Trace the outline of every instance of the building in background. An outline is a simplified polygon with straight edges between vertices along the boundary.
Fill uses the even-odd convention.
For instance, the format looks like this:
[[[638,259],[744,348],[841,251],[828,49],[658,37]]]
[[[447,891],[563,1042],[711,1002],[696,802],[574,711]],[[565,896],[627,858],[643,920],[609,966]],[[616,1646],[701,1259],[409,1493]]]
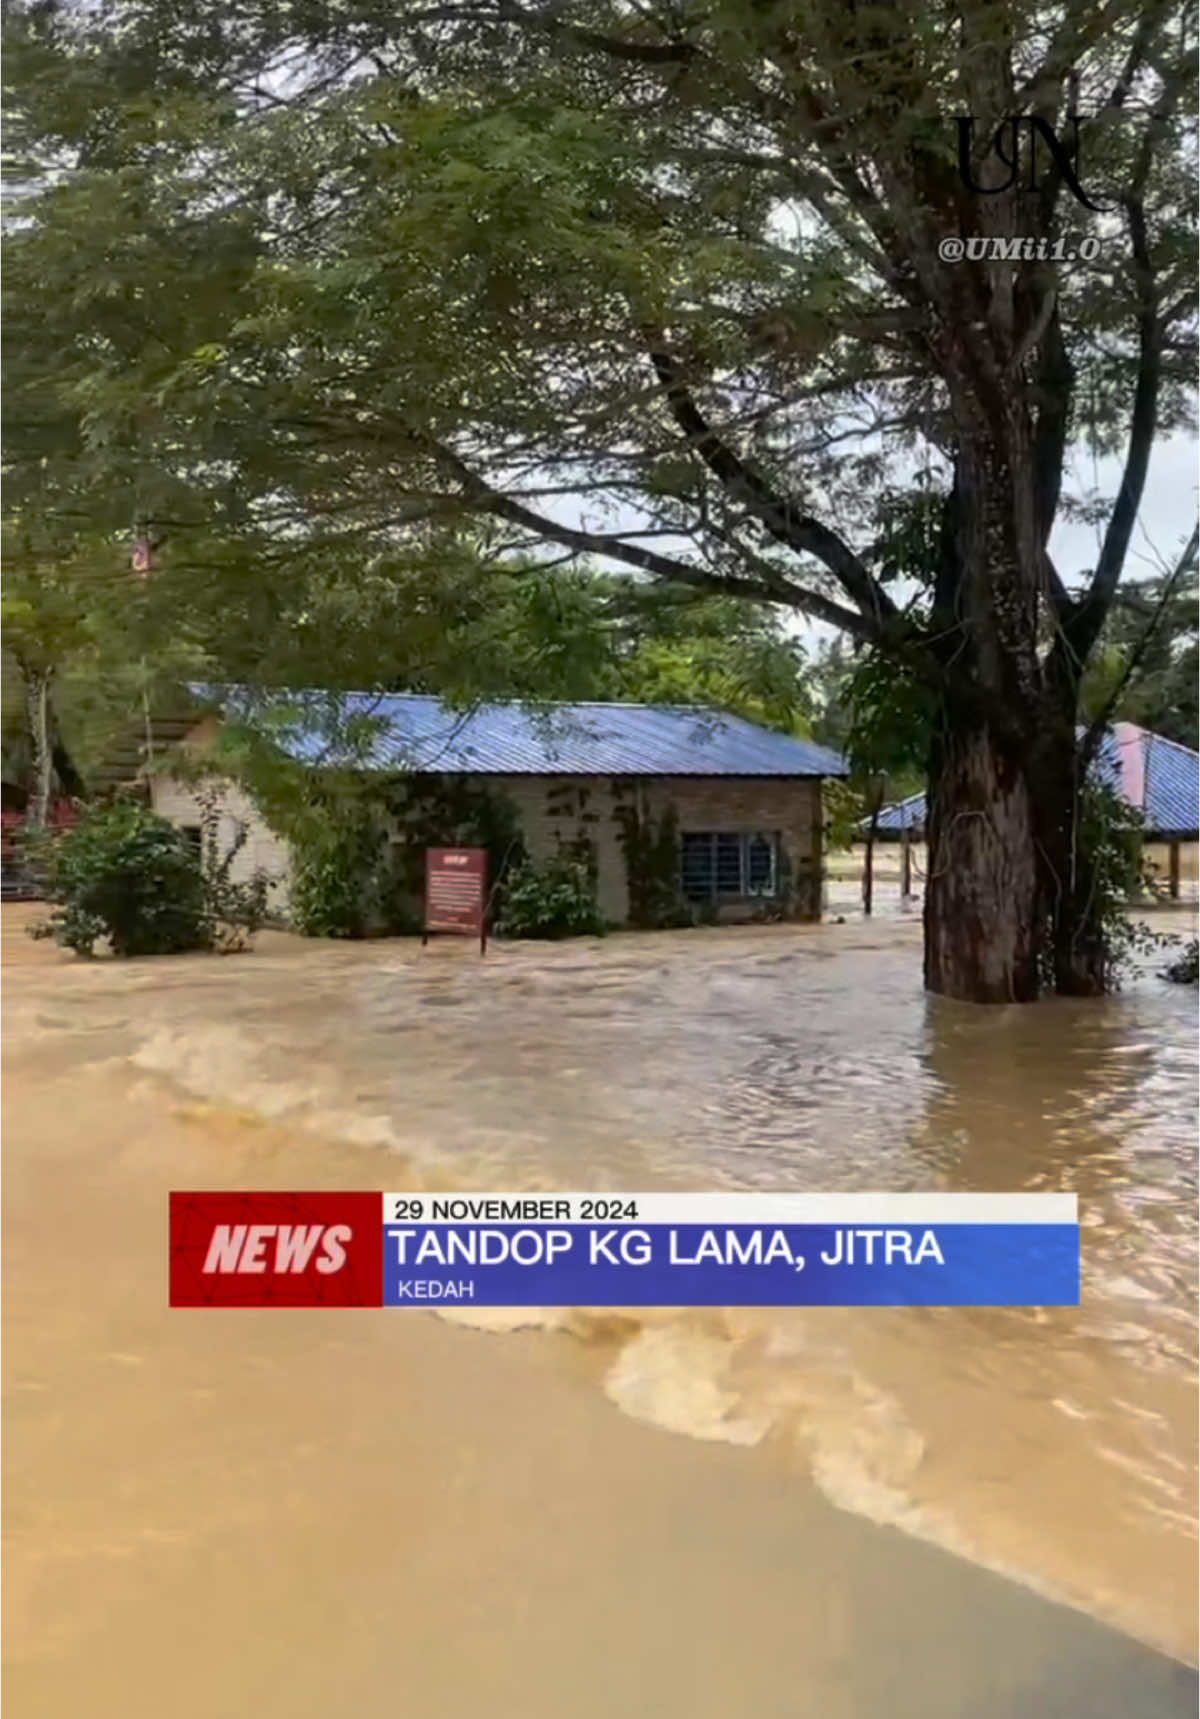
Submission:
[[[1183,745],[1128,722],[1119,722],[1103,738],[1092,769],[1095,777],[1113,787],[1144,819],[1144,854],[1171,899],[1195,899],[1197,894],[1197,845],[1200,838],[1200,755]],[[882,809],[874,835],[877,842],[898,845],[886,873],[898,876],[901,899],[915,897],[926,872],[926,795],[916,794]],[[875,858],[876,876],[886,870]]]
[[[674,831],[676,880],[682,896],[720,921],[765,917],[816,920],[822,905],[822,780],[848,773],[838,754],[737,717],[699,707],[598,703],[537,707],[499,702],[456,713],[432,697],[412,695],[314,695],[313,722],[291,721],[271,731],[286,755],[315,769],[345,760],[330,754],[330,732],[345,732],[361,719],[370,741],[354,759],[354,767],[375,776],[433,779],[483,789],[502,797],[514,808],[527,852],[535,861],[585,842],[594,858],[598,906],[610,924],[627,925],[638,886],[639,847],[628,839],[631,812],[641,831]],[[145,744],[134,742],[108,773],[110,783],[143,774],[153,808],[182,828],[198,830],[201,809],[194,785],[170,772],[168,747],[210,743],[219,722],[235,713],[237,694],[209,697],[207,709],[157,724],[158,766],[145,770]],[[242,788],[231,782],[222,786],[222,835],[230,841],[239,822],[248,832],[233,875],[263,869],[273,880],[275,909],[285,909],[292,856]]]

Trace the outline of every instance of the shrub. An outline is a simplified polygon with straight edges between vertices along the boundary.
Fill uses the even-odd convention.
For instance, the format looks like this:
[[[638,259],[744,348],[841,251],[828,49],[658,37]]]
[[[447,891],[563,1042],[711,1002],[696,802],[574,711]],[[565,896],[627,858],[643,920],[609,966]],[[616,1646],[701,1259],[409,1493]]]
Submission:
[[[412,902],[406,881],[399,873],[382,819],[367,805],[347,807],[340,818],[324,817],[311,819],[302,838],[294,843],[295,864],[292,894],[292,917],[297,930],[308,936],[355,939],[381,934],[410,934],[421,929],[420,907]]]
[[[215,815],[209,815],[208,840],[198,849],[183,832],[136,801],[124,800],[88,812],[74,829],[45,843],[40,855],[48,898],[58,909],[36,930],[83,956],[92,956],[96,942],[106,937],[118,958],[216,948],[224,952],[242,947],[262,922],[265,911],[267,880],[258,875],[247,884],[232,884],[227,873],[245,838],[244,831],[224,859],[206,870],[204,849],[215,855]]]
[[[526,857],[519,812],[506,795],[467,779],[407,777],[381,784],[379,795],[396,832],[391,889],[385,896],[384,909],[396,931],[422,930],[425,887],[425,852],[429,847],[482,847],[487,855],[488,901],[489,918],[497,922],[503,917],[506,882]]]
[[[47,895],[60,908],[50,921],[56,941],[88,957],[99,939],[108,936],[115,956],[174,953],[209,946],[201,855],[182,832],[135,801],[121,801],[90,813],[46,850],[44,858]]]
[[[379,935],[416,935],[422,931],[427,847],[483,846],[488,854],[489,904],[498,919],[503,910],[504,881],[523,855],[518,815],[504,797],[463,782],[403,778],[347,791],[334,784],[316,792],[299,807],[275,808],[275,825],[288,840],[293,854],[292,920],[304,935],[356,939]]]
[[[1077,851],[1079,908],[1074,931],[1077,954],[1090,956],[1088,964],[1106,989],[1117,989],[1138,960],[1162,945],[1163,939],[1129,916],[1128,905],[1144,891],[1146,879],[1143,863],[1143,824],[1142,815],[1108,785],[1089,777],[1080,790],[1077,812]],[[1043,927],[1042,972],[1045,988],[1052,989],[1055,981],[1053,929],[1048,916]]]
[[[1162,976],[1173,983],[1194,985],[1200,983],[1200,941],[1193,939],[1185,945],[1182,953],[1163,970]]]
[[[603,934],[605,927],[598,909],[591,872],[587,862],[568,853],[560,853],[539,864],[527,860],[517,867],[508,879],[502,915],[495,929],[503,937],[541,939]]]
[[[352,822],[340,828],[329,827],[296,847],[291,899],[292,917],[297,930],[307,936],[355,939],[367,934],[371,886],[379,844],[365,822]]]
[[[629,925],[639,929],[692,928],[698,921],[697,909],[682,894],[680,867],[680,846],[677,815],[669,806],[656,823],[651,813],[635,799],[617,806],[614,816],[624,857],[629,906]]]
[[[267,917],[269,881],[259,869],[246,881],[233,881],[231,874],[234,860],[244,847],[248,834],[245,824],[239,823],[232,843],[223,855],[220,848],[220,789],[210,786],[201,791],[201,863],[205,901],[205,914],[209,945],[222,954],[238,952],[246,948]]]

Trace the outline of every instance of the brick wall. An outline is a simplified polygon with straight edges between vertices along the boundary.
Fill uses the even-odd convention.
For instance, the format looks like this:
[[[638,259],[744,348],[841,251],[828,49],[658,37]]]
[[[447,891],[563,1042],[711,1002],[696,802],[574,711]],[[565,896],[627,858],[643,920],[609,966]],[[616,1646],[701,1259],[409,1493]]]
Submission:
[[[234,860],[230,875],[234,881],[247,881],[259,869],[270,878],[269,909],[272,914],[286,915],[289,899],[290,858],[287,845],[271,831],[251,801],[239,787],[231,783],[224,786],[218,835],[222,854],[233,844],[239,823],[246,826],[249,838]],[[152,809],[180,827],[199,826],[202,809],[194,789],[188,784],[169,778],[152,778],[150,785]]]
[[[544,857],[582,833],[593,841],[597,857],[599,905],[605,917],[622,924],[629,914],[625,859],[615,814],[618,804],[636,798],[645,815],[659,821],[669,806],[675,807],[680,831],[759,832],[777,835],[791,881],[790,917],[819,919],[821,901],[820,782],[812,778],[657,778],[615,783],[609,778],[551,777],[493,777],[488,781],[517,805],[528,846],[535,857]],[[761,901],[722,904],[719,916],[724,920],[747,918],[762,907]]]
[[[611,778],[488,776],[488,787],[507,796],[518,809],[528,849],[535,858],[544,858],[582,834],[590,839],[596,852],[599,907],[606,918],[619,925],[628,919],[629,908],[625,859],[616,812],[618,805],[636,800],[643,814],[657,821],[673,805],[681,831],[762,832],[777,836],[790,885],[789,917],[819,919],[821,906],[820,785],[818,780],[774,778],[663,778],[615,783]],[[238,821],[246,823],[250,837],[234,863],[233,876],[242,880],[261,867],[272,879],[271,911],[286,913],[290,865],[287,845],[273,834],[244,792],[232,784],[225,789],[220,830],[222,844],[231,843]],[[193,789],[176,780],[158,779],[152,783],[153,808],[179,825],[198,825],[201,811]],[[722,921],[750,917],[764,905],[759,900],[721,904]]]

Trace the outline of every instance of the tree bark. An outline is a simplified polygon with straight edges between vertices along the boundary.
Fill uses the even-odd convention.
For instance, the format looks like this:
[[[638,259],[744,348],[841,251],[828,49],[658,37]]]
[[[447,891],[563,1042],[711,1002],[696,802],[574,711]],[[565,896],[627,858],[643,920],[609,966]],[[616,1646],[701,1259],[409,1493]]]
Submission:
[[[928,868],[924,914],[926,986],[935,993],[979,1003],[1024,1003],[1038,997],[1046,975],[1048,897],[1043,846],[1051,830],[1054,869],[1064,864],[1065,827],[1055,796],[1067,784],[1068,808],[1075,761],[1073,710],[1065,726],[1049,723],[1050,697],[1039,656],[1039,625],[1051,596],[1037,514],[1033,433],[1028,409],[979,330],[947,329],[944,350],[958,441],[953,492],[946,512],[935,593],[934,632],[941,665],[940,707],[931,746],[927,808]],[[1064,679],[1054,709],[1065,709],[1072,691]]]
[[[1022,761],[986,727],[967,731],[957,727],[942,730],[932,747],[927,814],[928,868],[925,896],[925,984],[930,991],[958,999],[984,1003],[1027,1002],[1039,995],[1038,918],[1039,880],[1035,848],[1036,819],[1032,786]]]
[[[53,777],[53,766],[49,724],[49,690],[51,675],[47,670],[25,670],[26,692],[33,762],[33,791],[30,802],[29,823],[42,830],[48,826]]]
[[[1104,917],[1107,904],[1098,886],[1095,855],[1089,850],[1081,824],[1081,800],[1093,753],[1076,738],[1082,662],[1054,654],[1046,669],[1046,682],[1031,750],[1037,805],[1037,858],[1041,876],[1041,918],[1049,950],[1050,978],[1058,995],[1099,996],[1110,987],[1110,959]]]

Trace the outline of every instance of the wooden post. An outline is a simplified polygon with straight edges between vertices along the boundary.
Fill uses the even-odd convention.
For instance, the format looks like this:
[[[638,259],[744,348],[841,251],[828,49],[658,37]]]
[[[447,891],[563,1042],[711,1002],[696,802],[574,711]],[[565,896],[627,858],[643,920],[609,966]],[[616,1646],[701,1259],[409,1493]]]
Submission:
[[[813,922],[821,922],[824,910],[823,837],[823,800],[821,779],[817,777],[812,811],[813,821],[810,860],[812,871],[810,907]],[[776,853],[782,853],[782,832],[776,835]]]
[[[911,897],[911,851],[909,827],[906,820],[903,827],[901,838],[901,894],[902,902],[907,902]]]
[[[1179,842],[1172,842],[1169,846],[1169,895],[1172,900],[1179,901],[1181,892],[1181,847]]]
[[[864,917],[871,917],[873,905],[873,860],[878,824],[883,804],[883,787],[880,786],[873,800],[866,842],[862,891]]]

